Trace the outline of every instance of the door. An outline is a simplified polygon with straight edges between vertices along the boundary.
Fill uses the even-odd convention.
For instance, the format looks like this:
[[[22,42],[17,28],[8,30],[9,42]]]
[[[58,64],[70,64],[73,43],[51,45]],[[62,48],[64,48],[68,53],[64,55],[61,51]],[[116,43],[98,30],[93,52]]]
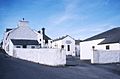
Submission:
[[[67,51],[70,51],[70,45],[67,46]]]

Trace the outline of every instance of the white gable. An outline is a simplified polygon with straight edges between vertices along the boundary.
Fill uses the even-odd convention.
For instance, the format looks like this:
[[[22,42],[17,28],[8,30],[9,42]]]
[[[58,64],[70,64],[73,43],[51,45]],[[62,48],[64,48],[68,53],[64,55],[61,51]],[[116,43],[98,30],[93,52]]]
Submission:
[[[15,29],[11,32],[10,31],[9,38],[12,39],[31,39],[32,40],[37,39],[37,35],[33,30],[26,26],[26,27],[19,26],[19,27]]]

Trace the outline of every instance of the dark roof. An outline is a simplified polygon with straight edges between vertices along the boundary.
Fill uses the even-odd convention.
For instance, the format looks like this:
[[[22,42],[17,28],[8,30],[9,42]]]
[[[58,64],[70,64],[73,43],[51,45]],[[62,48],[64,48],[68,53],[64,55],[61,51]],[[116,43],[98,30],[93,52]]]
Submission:
[[[82,41],[80,40],[75,40],[75,45],[80,45],[78,44]]]
[[[46,40],[51,40],[51,38],[44,34],[43,35],[43,39]]]
[[[14,45],[39,45],[38,41],[36,40],[32,40],[20,39],[11,39],[11,40]]]
[[[10,28],[6,28],[6,32],[11,31],[9,30],[14,30]]]
[[[65,35],[67,36],[64,36],[60,38],[54,39],[53,42],[56,41],[62,40],[63,39],[67,37],[69,35]]]
[[[68,35],[64,36],[63,36],[60,38],[54,39],[53,42],[56,41],[62,40],[63,39],[67,37],[67,36],[71,37]],[[75,38],[70,37],[73,39]]]
[[[102,38],[106,39],[104,40],[100,43],[98,44],[104,44],[115,43],[119,43],[120,41],[120,27],[116,27],[118,28],[114,28],[105,32],[99,34],[84,40],[82,41],[89,41],[99,39],[104,39]]]

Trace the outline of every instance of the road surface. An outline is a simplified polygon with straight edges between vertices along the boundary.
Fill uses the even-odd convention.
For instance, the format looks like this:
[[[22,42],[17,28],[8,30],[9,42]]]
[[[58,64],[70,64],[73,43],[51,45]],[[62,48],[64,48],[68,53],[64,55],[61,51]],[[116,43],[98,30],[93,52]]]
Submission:
[[[9,56],[2,50],[0,50],[0,79],[120,79],[120,64],[110,64],[100,65],[90,64],[89,62],[81,61],[77,58],[75,57],[72,58],[70,57],[67,58],[67,64],[66,66],[58,67],[52,67],[39,64],[23,60],[14,58]]]

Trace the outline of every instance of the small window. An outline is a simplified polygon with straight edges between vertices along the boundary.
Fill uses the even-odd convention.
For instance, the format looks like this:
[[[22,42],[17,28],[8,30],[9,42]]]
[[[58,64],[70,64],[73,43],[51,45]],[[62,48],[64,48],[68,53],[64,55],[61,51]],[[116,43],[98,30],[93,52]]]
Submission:
[[[31,46],[31,48],[35,48],[35,46]]]
[[[95,48],[95,46],[92,46],[93,51]]]
[[[52,44],[52,41],[51,42]]]
[[[64,49],[64,45],[61,45],[61,48]]]
[[[45,40],[45,44],[48,44],[48,40]]]
[[[41,39],[40,40],[41,42]]]
[[[23,48],[27,48],[27,45],[23,45]]]
[[[40,49],[42,47],[40,43],[39,45]]]
[[[110,46],[108,44],[106,47],[106,50],[109,50],[110,48]]]
[[[22,48],[20,46],[16,46],[16,48]]]
[[[66,46],[68,47],[68,51],[70,51],[70,45]]]

